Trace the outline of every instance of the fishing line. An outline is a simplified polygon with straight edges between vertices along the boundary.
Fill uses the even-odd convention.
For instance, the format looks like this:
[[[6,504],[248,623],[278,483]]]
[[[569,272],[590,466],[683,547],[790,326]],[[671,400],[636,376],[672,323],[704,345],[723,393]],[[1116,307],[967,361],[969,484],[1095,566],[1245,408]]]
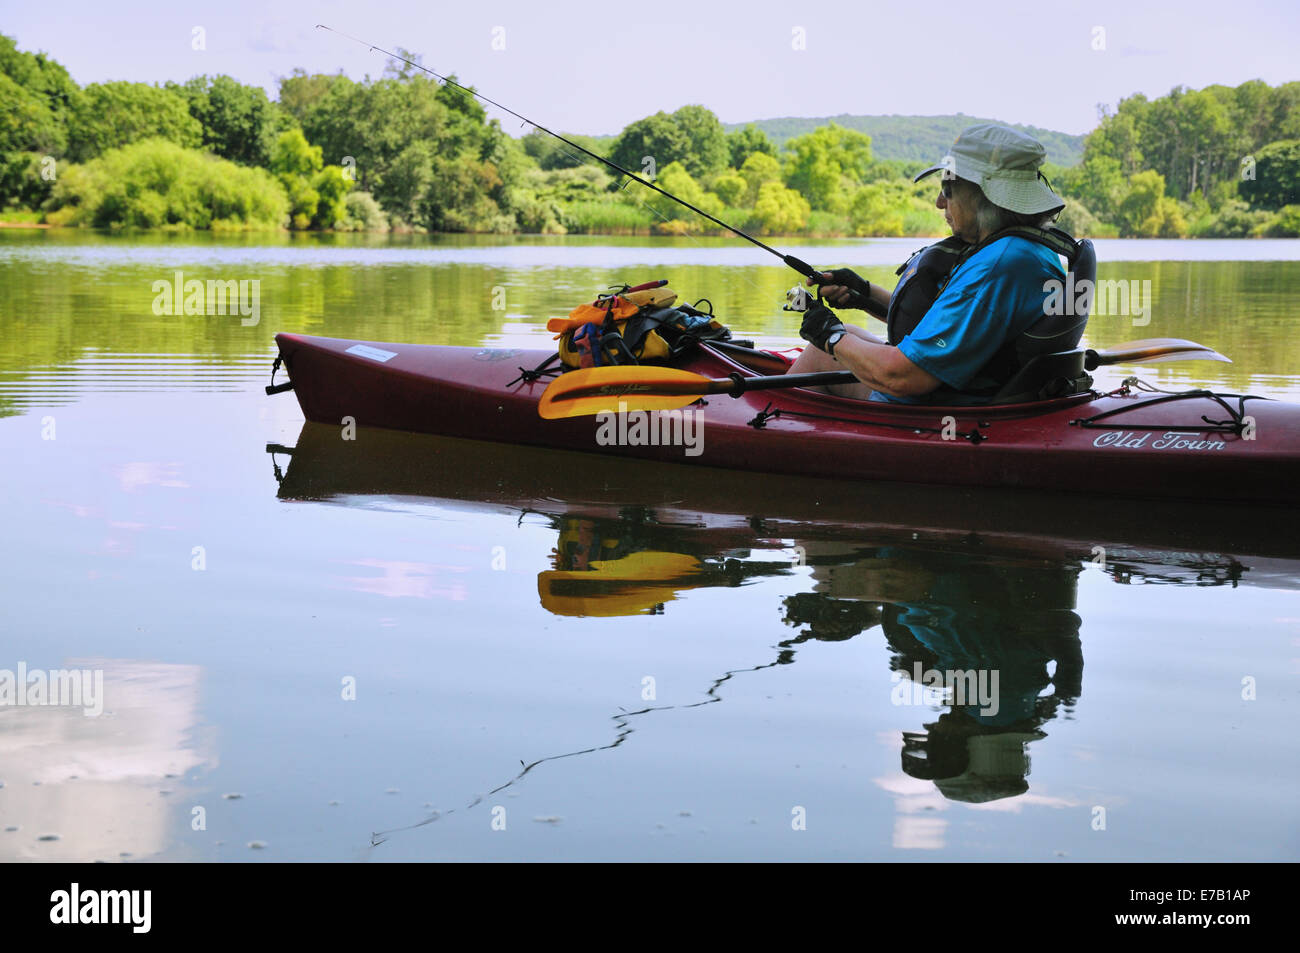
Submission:
[[[632,180],[663,195],[700,215],[708,220],[776,256],[803,276],[815,279],[819,285],[822,280],[821,273],[799,258],[785,254],[626,169],[611,160],[592,151],[482,94],[405,57],[323,24],[317,24],[317,29],[324,29],[366,47],[371,51],[379,52],[431,75],[443,83],[455,87],[483,102],[489,104],[568,145],[606,165]]]

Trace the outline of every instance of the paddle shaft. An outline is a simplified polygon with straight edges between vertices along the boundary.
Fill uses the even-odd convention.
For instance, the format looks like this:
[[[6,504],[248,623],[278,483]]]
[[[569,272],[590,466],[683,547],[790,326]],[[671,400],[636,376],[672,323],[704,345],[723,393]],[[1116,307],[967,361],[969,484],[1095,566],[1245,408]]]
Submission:
[[[822,372],[741,378],[742,383],[738,385],[736,378],[705,379],[708,394],[739,394],[747,391],[791,387],[838,384],[855,382],[859,379],[849,371]],[[1100,351],[1089,349],[1085,352],[1085,366],[1088,370],[1119,363],[1135,363],[1154,358],[1170,359],[1176,357],[1196,359],[1215,352],[1193,342],[1179,342],[1135,348],[1128,346]],[[681,395],[692,393],[690,382],[682,382]]]
[[[681,370],[646,366],[630,367],[612,367],[577,370],[558,377],[548,385],[539,402],[538,414],[546,419],[582,416],[609,411],[615,403],[618,410],[661,410],[678,408],[706,396],[722,394],[738,397],[749,391],[850,383],[859,379],[849,371],[837,371],[745,377],[739,373],[723,378],[711,378]],[[1177,339],[1151,339],[1126,343],[1114,349],[1084,352],[1084,366],[1090,370],[1103,365],[1146,361],[1202,359],[1228,361],[1226,357],[1193,342]]]
[[[831,371],[788,375],[777,375],[746,378],[739,375],[726,378],[711,378],[695,375],[686,380],[667,380],[648,382],[615,380],[582,384],[566,389],[563,399],[617,398],[634,401],[639,397],[671,397],[696,398],[713,395],[726,394],[738,397],[747,391],[854,382],[858,379],[849,371]],[[574,382],[561,376],[552,385]]]
[[[635,401],[637,397],[699,397],[722,394],[738,397],[749,391],[852,383],[859,380],[851,371],[836,371],[744,377],[739,374],[724,378],[710,378],[690,374],[691,379],[641,380],[618,381],[619,367],[611,367],[592,371],[579,371],[578,374],[607,375],[613,379],[580,383],[574,378],[560,377],[551,385],[566,390],[560,400],[600,397],[619,397]],[[1086,351],[1084,362],[1087,370],[1107,365],[1153,360],[1228,359],[1194,342],[1170,339],[1155,341],[1133,342],[1115,349]]]
[[[730,394],[736,397],[747,391],[773,389],[787,387],[801,387],[850,383],[857,382],[858,378],[851,372],[846,370],[753,377],[706,379],[707,394]],[[690,393],[690,382],[683,382],[683,394]]]

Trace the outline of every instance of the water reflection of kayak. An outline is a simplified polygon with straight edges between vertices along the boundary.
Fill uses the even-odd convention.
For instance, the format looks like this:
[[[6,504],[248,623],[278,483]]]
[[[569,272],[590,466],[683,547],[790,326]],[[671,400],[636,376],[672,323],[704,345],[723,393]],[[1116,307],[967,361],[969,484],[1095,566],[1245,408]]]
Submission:
[[[547,352],[352,341],[281,333],[276,339],[304,414],[309,420],[333,423],[347,417],[362,425],[762,472],[967,486],[1041,488],[1093,495],[1296,503],[1300,485],[1300,407],[1283,402],[1233,395],[1086,392],[1052,400],[971,408],[947,408],[850,400],[798,388],[747,391],[735,399],[718,395],[676,414],[675,423],[640,411],[620,419],[616,432],[590,418],[540,420],[537,406],[549,379],[523,380],[520,371],[545,361]],[[714,380],[784,373],[780,360],[738,347],[724,352],[704,345],[683,358],[682,369]]]
[[[791,634],[774,646],[774,659],[751,670],[791,664],[804,644],[846,641],[878,630],[890,655],[880,685],[903,709],[899,767],[907,777],[928,782],[948,800],[978,803],[1019,796],[1029,790],[1031,747],[1047,738],[1052,722],[1075,711],[1083,692],[1083,652],[1077,581],[1090,561],[1117,582],[1300,588],[1300,543],[1279,525],[1277,510],[1087,500],[1066,508],[1058,495],[766,476],[379,430],[363,430],[343,441],[337,428],[308,423],[293,448],[271,446],[280,498],[365,506],[379,496],[544,519],[557,533],[547,567],[538,566],[538,595],[544,609],[562,617],[655,614],[690,589],[739,587],[758,579],[801,574],[804,588],[782,599],[782,621]],[[706,694],[715,702],[717,685],[737,675],[729,669]],[[930,695],[932,676],[953,691]]]
[[[1060,495],[1019,490],[932,487],[767,475],[669,464],[363,428],[354,440],[342,440],[337,427],[306,423],[294,448],[268,447],[274,454],[291,453],[285,470],[285,456],[275,456],[281,499],[345,500],[350,496],[392,495],[434,498],[458,505],[537,512],[551,516],[620,521],[632,513],[644,533],[654,531],[646,548],[704,559],[737,548],[795,546],[802,540],[842,540],[879,546],[895,543],[979,553],[1094,562],[1120,582],[1142,580],[1205,585],[1241,583],[1300,589],[1300,536],[1294,511],[1209,503],[1159,503],[1120,499],[1064,501]]]

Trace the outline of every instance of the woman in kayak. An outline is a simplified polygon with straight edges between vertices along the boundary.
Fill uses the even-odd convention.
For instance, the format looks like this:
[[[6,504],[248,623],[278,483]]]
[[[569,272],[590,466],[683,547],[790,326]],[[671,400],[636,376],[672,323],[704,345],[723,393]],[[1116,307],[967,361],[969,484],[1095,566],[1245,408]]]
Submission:
[[[1065,207],[1038,171],[1045,158],[1045,148],[1035,139],[1008,127],[986,123],[964,129],[942,162],[918,174],[915,181],[941,171],[941,189],[936,201],[955,237],[970,246],[954,258],[959,262],[920,321],[894,346],[858,326],[846,325],[820,301],[807,310],[799,334],[811,343],[789,369],[790,373],[849,369],[861,383],[828,386],[826,391],[845,397],[913,403],[985,403],[1017,370],[1007,358],[1009,346],[1043,318],[1051,284],[1066,279],[1058,254],[1048,245],[1017,234],[988,239],[1010,226],[1044,227]],[[838,306],[858,306],[882,314],[892,295],[845,268],[823,274],[822,297]]]

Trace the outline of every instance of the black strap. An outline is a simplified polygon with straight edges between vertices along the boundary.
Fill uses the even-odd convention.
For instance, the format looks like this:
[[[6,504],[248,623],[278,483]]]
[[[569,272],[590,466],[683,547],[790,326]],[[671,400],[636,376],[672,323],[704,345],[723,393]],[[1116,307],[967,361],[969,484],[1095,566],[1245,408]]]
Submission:
[[[1066,257],[1072,267],[1078,255],[1080,247],[1079,242],[1063,230],[1053,226],[1042,228],[1033,226],[1013,225],[995,232],[976,245],[970,246],[959,254],[957,264],[954,269],[978,251],[1005,237],[1021,237],[1044,245],[1058,254]]]
[[[508,387],[520,382],[531,383],[547,373],[557,373],[550,370],[551,366],[560,360],[560,355],[558,351],[548,356],[539,366],[529,370],[519,366],[520,375],[506,385]]]

